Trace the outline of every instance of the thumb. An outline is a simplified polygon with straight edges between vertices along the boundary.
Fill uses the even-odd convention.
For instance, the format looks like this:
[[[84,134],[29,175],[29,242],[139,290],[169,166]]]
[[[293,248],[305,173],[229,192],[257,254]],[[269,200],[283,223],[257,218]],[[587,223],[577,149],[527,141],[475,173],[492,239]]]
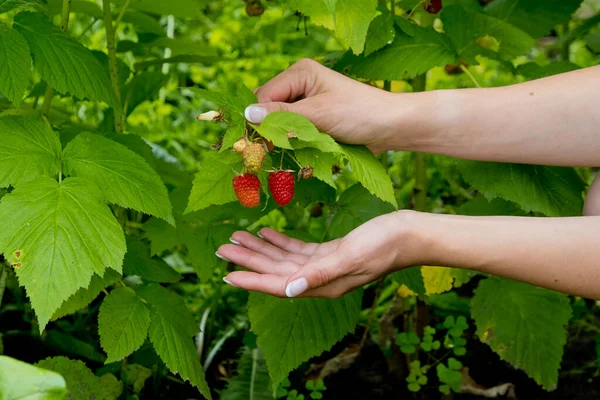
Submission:
[[[317,289],[330,283],[341,277],[345,274],[342,261],[336,256],[332,255],[313,263],[307,264],[287,280],[285,292],[287,297],[296,297],[309,290]]]
[[[302,114],[302,108],[295,103],[273,102],[268,103],[264,103],[256,104],[248,106],[245,110],[245,116],[247,120],[251,123],[258,124],[262,123],[268,114],[277,111],[287,111]]]

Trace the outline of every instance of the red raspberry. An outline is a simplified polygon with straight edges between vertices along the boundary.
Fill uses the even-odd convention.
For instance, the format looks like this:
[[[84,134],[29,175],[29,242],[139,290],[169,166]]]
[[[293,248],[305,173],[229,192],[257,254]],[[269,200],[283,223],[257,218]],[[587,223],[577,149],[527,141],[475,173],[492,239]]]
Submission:
[[[293,172],[287,171],[277,171],[269,174],[268,182],[271,193],[276,203],[281,206],[284,206],[290,203],[294,195],[295,180]]]
[[[242,205],[249,208],[253,208],[259,206],[260,202],[260,189],[261,185],[257,176],[249,174],[234,176],[233,183],[234,190],[238,199]]]
[[[423,8],[429,13],[432,14],[436,14],[440,12],[443,6],[442,5],[442,0],[430,0],[430,1],[423,4]]]

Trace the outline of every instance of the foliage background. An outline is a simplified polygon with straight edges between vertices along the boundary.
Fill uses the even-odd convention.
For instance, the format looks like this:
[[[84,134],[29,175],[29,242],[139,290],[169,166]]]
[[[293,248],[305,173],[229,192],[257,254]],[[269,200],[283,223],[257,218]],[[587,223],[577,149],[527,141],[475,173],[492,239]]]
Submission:
[[[88,398],[99,393],[106,398],[198,398],[201,394],[218,398],[271,398],[275,388],[279,398],[319,397],[315,378],[325,379],[325,398],[409,395],[430,399],[467,390],[467,366],[474,380],[489,388],[509,381],[525,398],[597,398],[600,330],[597,304],[505,280],[436,267],[410,268],[338,300],[281,300],[243,292],[222,284],[221,276],[234,267],[212,256],[234,230],[273,227],[305,240],[340,237],[364,221],[397,208],[472,215],[578,215],[593,171],[513,165],[510,176],[506,165],[467,162],[396,151],[379,157],[386,174],[378,174],[372,158],[336,155],[340,174],[299,184],[296,199],[290,207],[246,210],[217,196],[209,198],[197,211],[185,214],[196,173],[204,181],[214,165],[231,165],[236,160],[212,149],[228,125],[198,123],[194,116],[219,105],[205,89],[251,104],[247,88],[255,88],[297,60],[308,57],[371,84],[395,92],[506,85],[598,64],[600,49],[600,4],[597,0],[574,1],[446,0],[438,20],[423,12],[418,1],[383,2],[351,0],[263,1],[264,14],[251,18],[243,1],[157,0],[82,1],[0,0],[0,215],[4,223],[0,244],[4,256],[0,287],[3,294],[0,312],[0,391],[6,398],[23,398],[33,389],[44,393],[42,398]],[[106,26],[120,19],[113,54]],[[72,12],[66,30],[62,13],[67,2]],[[71,201],[46,200],[64,191]],[[60,259],[45,246],[54,234],[50,248],[63,250]],[[393,188],[393,199],[386,198],[381,187]],[[468,64],[467,74],[455,65],[461,60]],[[423,26],[433,25],[436,31],[417,27],[406,17]],[[348,368],[330,368],[345,361]]]

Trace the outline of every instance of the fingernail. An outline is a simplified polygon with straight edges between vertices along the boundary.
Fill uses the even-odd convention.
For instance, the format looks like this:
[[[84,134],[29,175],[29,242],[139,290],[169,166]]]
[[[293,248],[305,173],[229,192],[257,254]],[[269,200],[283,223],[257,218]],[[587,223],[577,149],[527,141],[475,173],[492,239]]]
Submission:
[[[236,246],[241,246],[241,243],[237,241],[232,238],[230,238],[229,241],[233,244],[238,245]]]
[[[295,297],[303,293],[307,290],[308,286],[308,282],[306,278],[299,278],[299,279],[292,281],[286,288],[285,292],[287,297]]]
[[[259,233],[261,232],[257,232],[257,236],[262,239],[264,240],[264,237]]]
[[[222,256],[216,252],[215,255],[219,258],[225,261],[230,262],[231,262],[230,260]]]
[[[238,288],[238,286],[237,286],[228,280],[224,277],[223,280],[226,284],[230,285],[230,286]]]
[[[264,120],[268,113],[267,109],[263,107],[257,106],[250,106],[245,109],[245,116],[248,121],[252,123],[260,123]]]

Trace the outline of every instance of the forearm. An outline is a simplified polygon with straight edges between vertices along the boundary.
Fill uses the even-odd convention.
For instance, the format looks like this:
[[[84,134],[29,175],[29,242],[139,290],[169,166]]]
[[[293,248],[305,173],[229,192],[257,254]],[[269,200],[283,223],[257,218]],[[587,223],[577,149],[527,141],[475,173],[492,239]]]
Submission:
[[[424,265],[439,265],[451,267],[464,268],[517,280],[571,294],[600,300],[600,247],[597,242],[600,237],[600,217],[548,218],[508,217],[471,217],[418,213],[413,216],[413,237],[417,238],[414,247],[418,263]]]
[[[547,165],[600,166],[600,82],[600,67],[594,67],[552,77],[500,88],[437,91],[408,95],[396,95],[397,109],[397,119],[391,125],[396,127],[390,138],[391,147],[397,149],[429,152],[476,160],[541,164]]]

